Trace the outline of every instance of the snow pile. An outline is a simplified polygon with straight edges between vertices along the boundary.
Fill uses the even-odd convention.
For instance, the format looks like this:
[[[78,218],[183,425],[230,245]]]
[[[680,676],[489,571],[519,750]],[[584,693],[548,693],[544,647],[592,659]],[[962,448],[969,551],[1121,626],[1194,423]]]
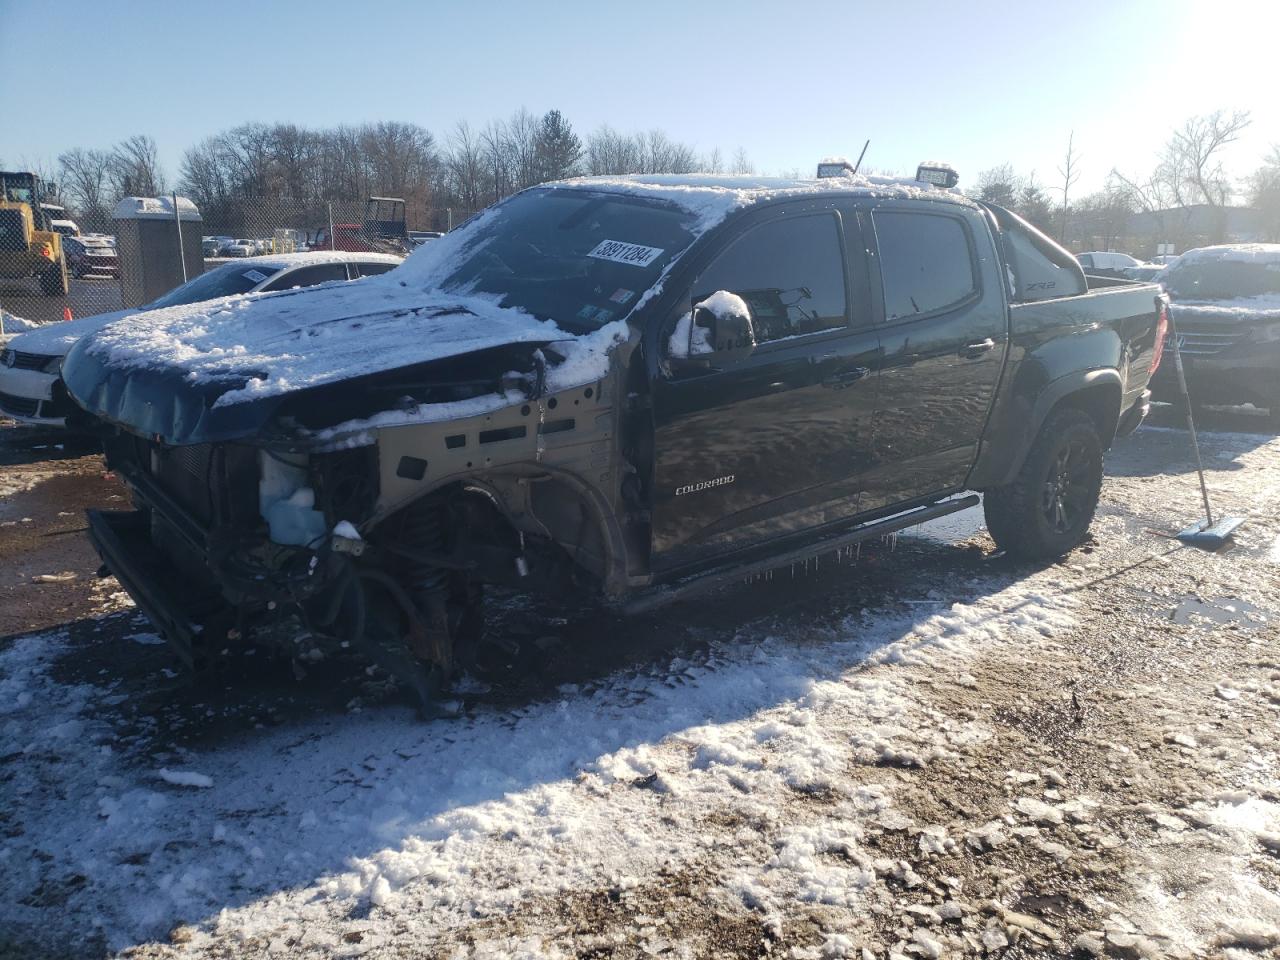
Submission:
[[[211,788],[213,784],[213,779],[205,775],[190,771],[170,771],[164,767],[157,771],[157,776],[166,783],[177,786],[204,788]]]
[[[43,325],[18,316],[0,308],[0,336],[7,336],[37,329]]]
[[[706,830],[708,822],[741,823],[739,865],[724,876],[719,895],[759,911],[793,900],[856,907],[868,886],[888,880],[909,887],[919,880],[905,862],[871,857],[860,847],[863,829],[897,818],[892,791],[877,782],[881,765],[929,765],[985,735],[977,723],[946,717],[920,697],[919,671],[957,673],[994,644],[1025,651],[1073,623],[1069,606],[1039,595],[1035,578],[925,617],[912,604],[859,613],[801,636],[778,635],[769,621],[714,643],[706,658],[616,675],[594,689],[565,688],[554,701],[420,726],[392,708],[261,733],[260,740],[168,758],[160,774],[117,755],[114,732],[86,689],[58,687],[49,677],[49,662],[67,651],[64,635],[23,638],[0,654],[0,754],[26,751],[8,784],[17,826],[0,847],[0,925],[28,936],[101,937],[114,948],[165,935],[179,922],[192,924],[185,948],[197,952],[216,938],[294,938],[298,954],[332,955],[354,910],[393,920],[411,942],[429,943],[482,917],[505,913],[531,898],[610,886],[629,889],[666,870],[694,864],[726,837]],[[22,901],[26,891],[79,875],[57,916]],[[789,821],[784,812],[807,797],[822,797],[824,814],[806,825]],[[936,830],[920,834],[921,850],[952,850],[957,841]],[[850,765],[866,768],[862,783],[849,780]]]

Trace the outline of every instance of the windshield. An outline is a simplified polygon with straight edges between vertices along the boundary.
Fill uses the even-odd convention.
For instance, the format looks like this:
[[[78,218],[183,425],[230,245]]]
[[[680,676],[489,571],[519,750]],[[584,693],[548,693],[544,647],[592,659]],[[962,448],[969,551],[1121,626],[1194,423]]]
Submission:
[[[241,263],[223,265],[196,278],[178,287],[149,304],[144,309],[155,309],[196,303],[217,298],[249,292],[278,272],[278,267],[264,267],[260,269]]]
[[[693,241],[689,213],[671,205],[626,196],[557,189],[527,191],[507,201],[470,229],[460,266],[453,267],[440,285],[445,290],[471,294],[497,294],[501,306],[518,308],[574,332],[591,331],[625,315],[661,275],[664,269]]]
[[[1167,268],[1162,276],[1163,285],[1173,296],[1185,299],[1218,300],[1248,298],[1280,293],[1280,263],[1253,262],[1230,260],[1196,260],[1188,263],[1176,263]]]

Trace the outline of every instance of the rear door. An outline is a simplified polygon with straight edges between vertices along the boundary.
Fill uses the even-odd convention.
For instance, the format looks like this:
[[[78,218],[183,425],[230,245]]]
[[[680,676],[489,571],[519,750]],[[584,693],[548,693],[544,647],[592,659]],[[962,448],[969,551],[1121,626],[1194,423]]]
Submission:
[[[750,357],[702,368],[664,362],[653,385],[655,440],[653,555],[656,570],[695,564],[778,537],[851,516],[856,512],[862,477],[870,463],[879,341],[872,316],[867,269],[856,217],[842,216],[835,204],[827,202],[774,207],[755,214],[716,253],[681,297],[662,329],[659,341],[666,349],[670,332],[692,304],[722,289],[740,296],[752,308],[758,345]]]
[[[1000,271],[988,225],[979,211],[957,205],[886,201],[872,206],[869,212],[875,241],[874,287],[880,295],[880,335],[883,351],[876,416],[875,468],[868,477],[861,506],[864,511],[879,509],[961,487],[973,462],[1003,365],[1007,341],[1007,313]]]

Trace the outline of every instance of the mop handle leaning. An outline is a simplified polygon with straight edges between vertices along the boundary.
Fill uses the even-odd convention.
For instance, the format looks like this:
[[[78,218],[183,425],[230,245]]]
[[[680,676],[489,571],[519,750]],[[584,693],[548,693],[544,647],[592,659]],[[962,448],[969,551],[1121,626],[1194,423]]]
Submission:
[[[1207,527],[1213,527],[1213,521],[1203,465],[1193,418],[1192,405],[1185,376],[1178,336],[1176,330],[1173,308],[1171,304],[1168,309],[1168,337],[1172,348],[1176,371],[1182,398],[1185,405],[1187,425],[1196,459],[1197,471],[1206,515]]]

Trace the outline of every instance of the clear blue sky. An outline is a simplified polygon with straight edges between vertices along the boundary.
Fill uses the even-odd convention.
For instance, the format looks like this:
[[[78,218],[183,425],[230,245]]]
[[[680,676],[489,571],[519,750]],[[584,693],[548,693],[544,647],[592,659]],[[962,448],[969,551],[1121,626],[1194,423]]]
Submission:
[[[823,154],[856,155],[865,137],[872,139],[868,165],[909,172],[921,158],[950,159],[970,185],[979,169],[1006,161],[1052,185],[1069,130],[1083,158],[1081,188],[1097,188],[1112,166],[1142,172],[1173,127],[1189,115],[1219,108],[1252,110],[1255,124],[1226,157],[1233,173],[1247,172],[1280,136],[1279,59],[1280,3],[1089,0],[1054,5],[917,1],[913,3],[675,2],[395,2],[391,0],[234,3],[218,0],[185,3],[0,0],[0,95],[5,103],[0,162],[52,165],[58,153],[72,146],[105,147],[127,134],[146,133],[156,138],[167,173],[175,175],[184,149],[203,137],[245,121],[289,121],[314,127],[392,118],[422,124],[442,139],[460,118],[478,126],[520,108],[562,110],[582,135],[604,121],[625,132],[658,127],[704,151],[743,147],[761,173],[812,167]]]

